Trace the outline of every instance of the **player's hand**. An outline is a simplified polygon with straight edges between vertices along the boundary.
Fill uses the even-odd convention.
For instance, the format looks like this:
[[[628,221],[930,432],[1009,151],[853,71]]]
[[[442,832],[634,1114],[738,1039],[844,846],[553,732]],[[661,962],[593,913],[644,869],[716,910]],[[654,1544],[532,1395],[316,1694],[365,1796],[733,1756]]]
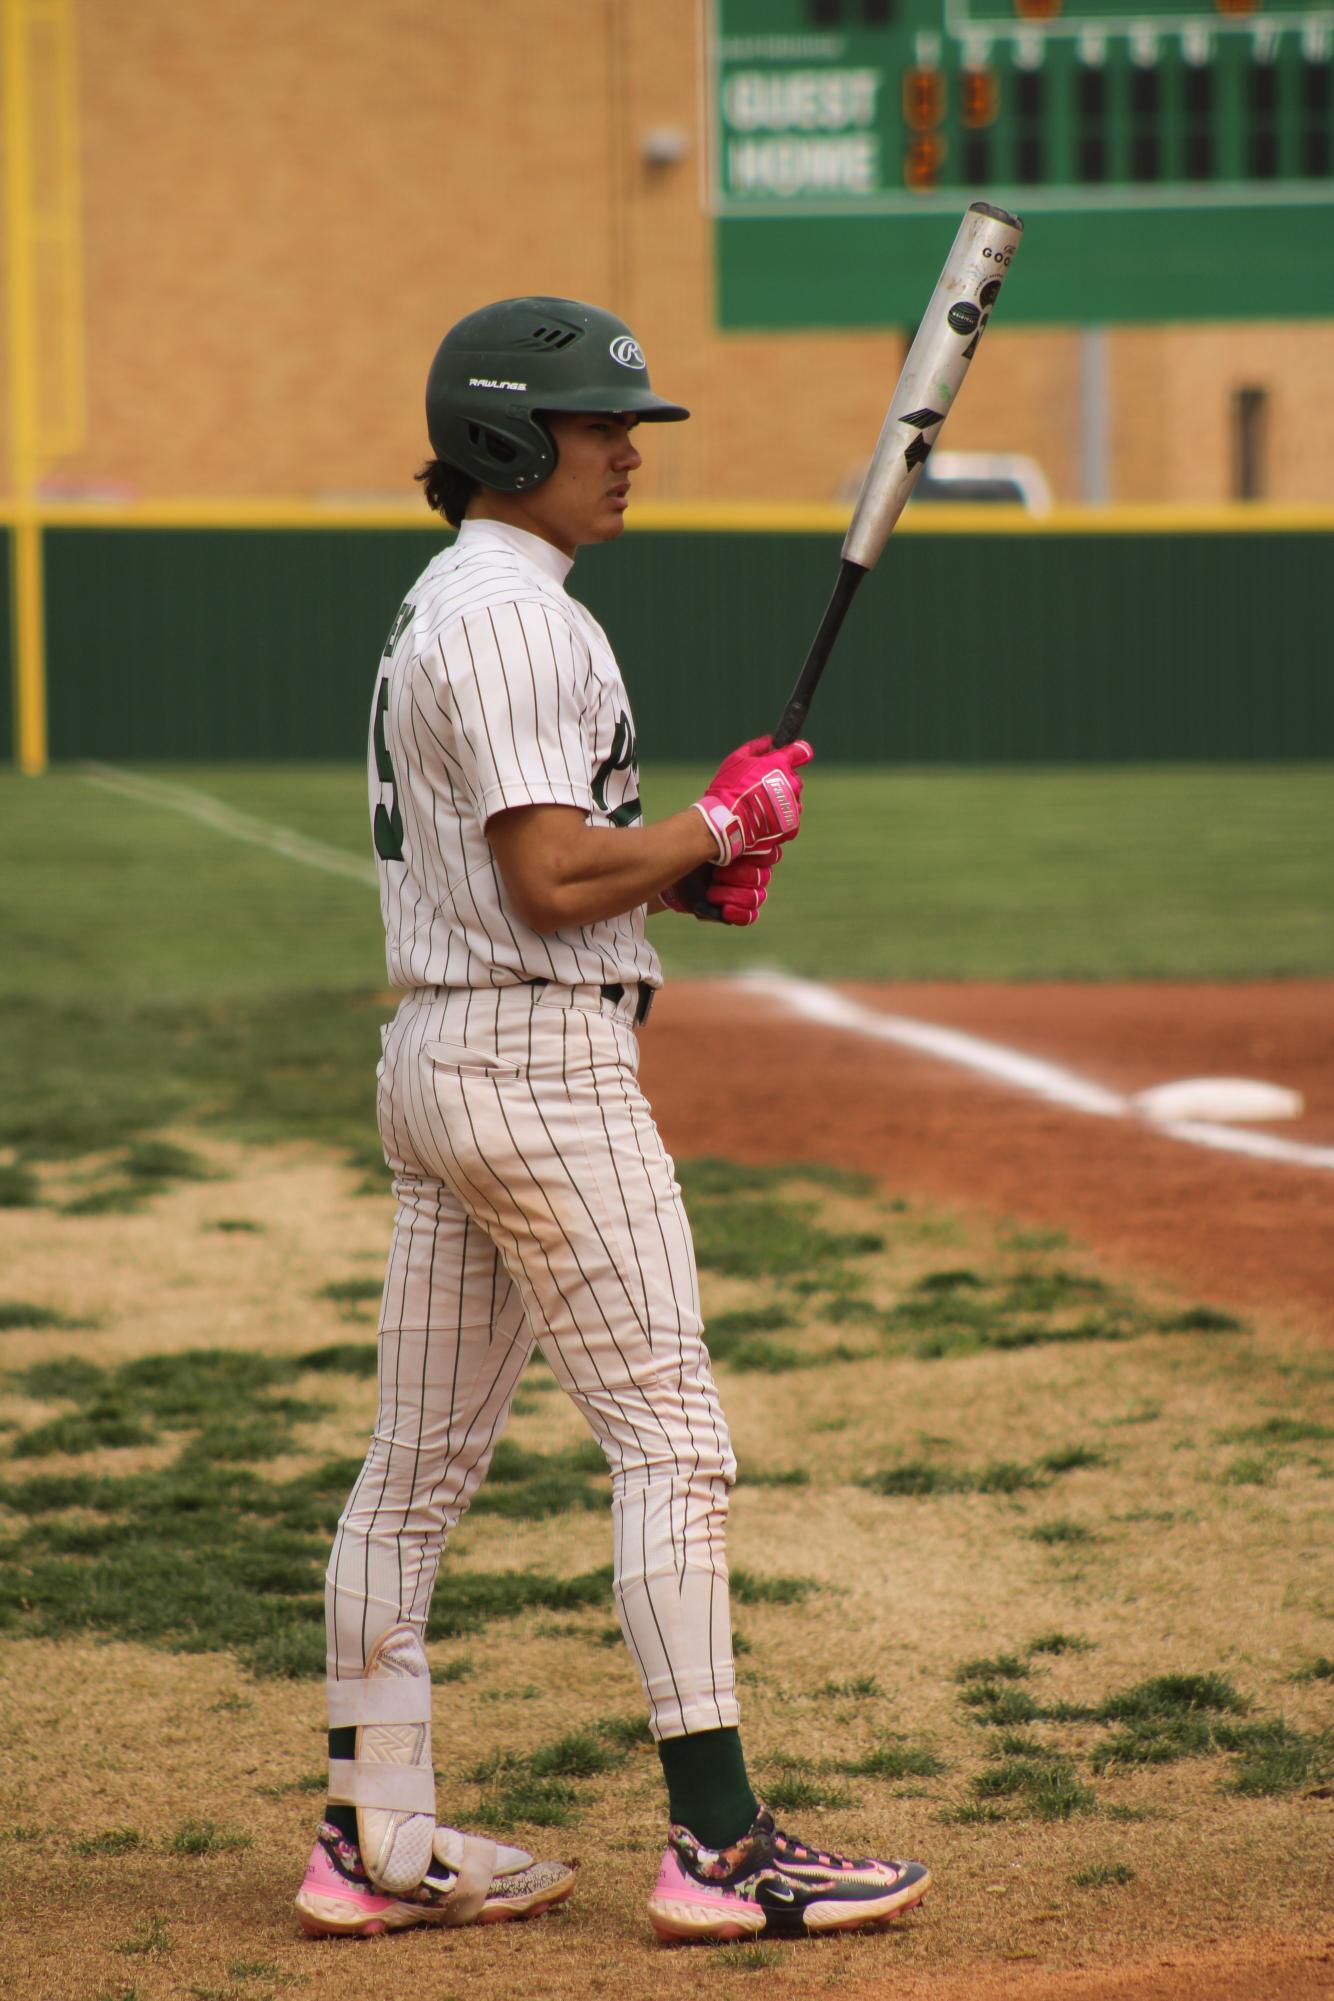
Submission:
[[[723,867],[708,865],[659,892],[660,905],[678,914],[705,917],[735,925],[748,925],[756,921],[767,895],[768,883],[783,851],[776,842]],[[703,889],[697,883],[696,878],[702,878]]]
[[[773,870],[781,859],[783,850],[776,842],[734,862],[712,870],[705,901],[715,906],[723,923],[745,927],[756,922],[766,898]]]
[[[693,803],[712,831],[717,847],[716,862],[721,868],[763,848],[792,839],[798,832],[802,809],[802,782],[797,770],[813,758],[812,746],[802,740],[774,750],[770,736],[750,740],[725,758],[702,797]]]

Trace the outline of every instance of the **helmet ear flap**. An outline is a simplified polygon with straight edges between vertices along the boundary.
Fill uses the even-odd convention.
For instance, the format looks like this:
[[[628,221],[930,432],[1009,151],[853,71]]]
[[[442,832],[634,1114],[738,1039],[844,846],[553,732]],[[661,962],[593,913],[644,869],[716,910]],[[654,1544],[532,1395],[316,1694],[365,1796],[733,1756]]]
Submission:
[[[538,486],[554,469],[557,452],[549,428],[537,414],[511,407],[488,423],[471,416],[447,416],[433,424],[431,438],[436,455],[484,485],[501,492],[522,492]]]
[[[519,489],[534,487],[543,482],[555,469],[558,457],[558,449],[545,414],[534,410],[529,415],[527,427],[536,445],[536,459],[531,452],[527,457],[525,470],[516,483]]]
[[[489,458],[502,467],[512,465],[518,455],[516,447],[497,433],[476,423],[469,423],[467,428],[469,441],[476,456]]]
[[[523,414],[520,421],[524,435],[522,443],[478,422],[468,422],[467,432],[474,467],[487,462],[492,474],[478,473],[484,482],[502,490],[522,490],[539,485],[555,468],[557,449],[550,428],[540,412]]]

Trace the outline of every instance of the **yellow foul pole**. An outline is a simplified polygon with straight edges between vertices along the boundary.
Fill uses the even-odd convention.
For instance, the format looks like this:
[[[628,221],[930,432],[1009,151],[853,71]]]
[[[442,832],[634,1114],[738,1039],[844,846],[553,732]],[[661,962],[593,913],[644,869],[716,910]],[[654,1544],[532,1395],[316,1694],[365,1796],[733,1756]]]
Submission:
[[[51,456],[78,450],[83,436],[82,251],[79,226],[77,101],[71,0],[0,0],[4,130],[5,284],[8,319],[10,473],[16,513],[11,538],[11,609],[17,761],[22,772],[40,774],[48,763],[42,531],[37,505],[39,479]],[[38,186],[35,167],[39,139],[47,162],[46,185]],[[43,397],[43,353],[48,377],[54,372],[57,395]]]
[[[32,509],[20,510],[11,535],[11,573],[13,648],[15,667],[15,743],[18,768],[28,776],[42,775],[48,762],[43,569],[41,528]]]
[[[19,767],[29,774],[45,769],[47,748],[40,532],[32,510],[36,477],[37,388],[32,237],[32,196],[29,70],[24,0],[4,0],[4,46],[3,51],[8,332],[11,477],[18,510],[11,538],[11,609],[15,679],[15,739]]]

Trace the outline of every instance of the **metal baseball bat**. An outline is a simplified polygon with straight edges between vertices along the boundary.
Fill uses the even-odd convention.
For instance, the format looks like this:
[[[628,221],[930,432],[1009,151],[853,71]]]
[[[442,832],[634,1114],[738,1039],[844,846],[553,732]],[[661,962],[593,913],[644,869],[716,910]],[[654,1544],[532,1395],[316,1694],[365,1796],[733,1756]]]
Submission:
[[[855,592],[877,561],[912,492],[965,378],[1023,234],[1023,221],[1000,208],[979,200],[968,208],[904,362],[843,543],[839,571],[833,591],[772,740],[776,748],[796,741]],[[697,916],[717,918],[719,912],[703,898],[710,870],[707,866],[687,878]]]

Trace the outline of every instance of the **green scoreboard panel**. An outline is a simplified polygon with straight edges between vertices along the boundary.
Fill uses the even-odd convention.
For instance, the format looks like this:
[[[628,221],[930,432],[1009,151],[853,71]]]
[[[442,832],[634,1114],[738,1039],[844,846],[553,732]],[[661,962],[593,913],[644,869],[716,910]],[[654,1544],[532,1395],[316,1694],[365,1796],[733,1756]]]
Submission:
[[[916,0],[712,0],[706,12],[710,204],[716,218],[719,316],[725,327],[913,324],[965,206],[981,196],[1019,213],[1030,225],[1005,319],[1083,322],[1334,315],[1334,4],[1274,8],[1259,0]]]

